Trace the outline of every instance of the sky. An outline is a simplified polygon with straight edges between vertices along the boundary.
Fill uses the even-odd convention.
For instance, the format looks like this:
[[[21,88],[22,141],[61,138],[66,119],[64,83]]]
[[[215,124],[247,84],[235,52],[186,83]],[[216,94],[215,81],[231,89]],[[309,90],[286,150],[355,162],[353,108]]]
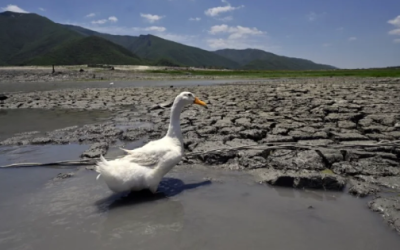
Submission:
[[[9,11],[36,13],[59,23],[77,25],[100,32],[119,35],[131,35],[152,34],[166,39],[212,51],[227,48],[241,49],[252,48],[260,49],[280,55],[308,59],[318,63],[328,64],[341,68],[356,68],[400,66],[400,0],[232,0],[75,0],[62,1],[48,0],[0,0],[0,11]]]

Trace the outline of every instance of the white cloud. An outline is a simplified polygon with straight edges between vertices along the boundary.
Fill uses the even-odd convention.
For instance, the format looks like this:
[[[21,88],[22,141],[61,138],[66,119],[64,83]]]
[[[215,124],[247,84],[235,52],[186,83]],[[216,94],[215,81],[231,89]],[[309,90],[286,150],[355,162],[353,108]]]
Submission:
[[[113,16],[111,16],[107,19],[111,22],[117,22],[118,21],[117,17]]]
[[[103,19],[91,21],[92,24],[104,24],[108,22],[114,23],[118,21],[118,18],[114,16],[111,16],[107,19]]]
[[[93,24],[104,24],[109,20],[105,19],[100,19],[102,20],[97,20],[90,22]]]
[[[199,21],[202,19],[198,17],[195,18],[189,18],[189,21]]]
[[[150,23],[153,23],[160,20],[166,16],[153,15],[151,14],[142,14],[141,12],[140,16]]]
[[[41,11],[44,11],[42,12],[47,11],[43,8],[41,7],[37,8]]]
[[[211,27],[208,33],[214,36],[218,36],[220,37],[206,39],[206,42],[209,48],[214,49],[230,48],[237,49],[256,48],[266,50],[278,49],[276,46],[268,46],[266,40],[269,39],[265,36],[266,32],[260,30],[254,27],[255,28],[246,27],[238,25],[239,26],[229,26],[225,24],[217,25]]]
[[[150,27],[140,28],[138,27],[134,27],[133,30],[138,31],[157,32],[162,32],[166,31],[166,28],[161,26],[151,26]]]
[[[342,27],[340,27],[335,30],[339,31],[343,31],[345,29]]]
[[[400,43],[400,39],[394,39],[393,42],[396,43]]]
[[[332,46],[332,43],[325,43],[321,46],[325,47],[329,47]]]
[[[349,37],[348,41],[349,39],[349,41],[353,41],[357,40],[357,37]]]
[[[396,29],[389,31],[389,34],[392,35],[400,35],[400,29]]]
[[[91,13],[89,14],[84,17],[91,18],[96,16],[96,14],[95,13]]]
[[[6,6],[8,7],[2,7],[2,9],[1,7],[2,11],[9,11],[19,13],[30,13],[25,10],[21,8],[16,5],[12,5],[10,4],[8,5]]]
[[[252,28],[240,26],[241,25],[235,26],[229,26],[225,24],[221,24],[223,25],[218,25],[212,26],[210,30],[209,31],[210,34],[215,35],[221,33],[226,33],[230,34],[228,38],[233,39],[244,38],[248,36],[259,35],[265,34],[265,32],[261,31],[256,28]]]
[[[388,21],[388,23],[398,27],[400,27],[400,15],[398,16],[397,17],[393,19]]]
[[[205,13],[205,15],[213,17],[217,16],[222,13],[229,12],[231,12],[235,10],[240,9],[245,7],[246,6],[242,5],[235,7],[231,6],[230,3],[225,0],[222,0],[222,4],[223,3],[227,4],[224,6],[220,6],[212,8],[207,9],[204,13]]]
[[[389,24],[391,24],[396,27],[396,28],[388,32],[389,35],[400,35],[400,15],[398,16],[393,19],[388,21]],[[399,39],[394,39],[394,42],[397,43]]]

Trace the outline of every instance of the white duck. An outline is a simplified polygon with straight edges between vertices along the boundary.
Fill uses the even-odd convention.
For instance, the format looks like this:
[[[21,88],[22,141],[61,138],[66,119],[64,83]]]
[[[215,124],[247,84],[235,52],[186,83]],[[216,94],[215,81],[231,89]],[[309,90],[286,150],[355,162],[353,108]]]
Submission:
[[[149,189],[152,193],[156,192],[159,184],[164,175],[170,171],[181,159],[184,152],[183,143],[183,139],[180,126],[180,115],[184,106],[190,104],[196,104],[206,106],[206,103],[200,100],[189,92],[181,92],[175,99],[171,109],[170,122],[167,134],[162,138],[158,140],[152,141],[139,148],[132,150],[125,150],[128,154],[122,158],[108,161],[102,156],[96,166],[96,170],[99,174],[97,180],[101,176],[111,190],[115,192],[134,191],[139,191],[145,189]]]

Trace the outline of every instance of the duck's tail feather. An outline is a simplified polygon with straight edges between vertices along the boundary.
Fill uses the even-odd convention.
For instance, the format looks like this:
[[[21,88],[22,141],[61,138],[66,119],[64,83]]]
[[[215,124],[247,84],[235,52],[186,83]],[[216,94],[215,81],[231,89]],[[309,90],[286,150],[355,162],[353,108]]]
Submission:
[[[131,150],[128,150],[120,147],[121,150],[124,151],[129,154],[130,152],[131,154]]]
[[[108,173],[107,169],[109,166],[108,162],[107,161],[103,156],[104,155],[100,155],[100,161],[97,162],[95,171],[98,173],[99,173],[97,177],[96,178],[97,181],[100,177],[100,176],[105,174]]]

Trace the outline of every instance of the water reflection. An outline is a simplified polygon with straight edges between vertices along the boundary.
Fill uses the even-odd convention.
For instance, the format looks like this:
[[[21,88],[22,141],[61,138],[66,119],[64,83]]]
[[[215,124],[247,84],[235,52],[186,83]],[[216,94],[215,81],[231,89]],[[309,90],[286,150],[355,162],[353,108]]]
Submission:
[[[182,180],[174,178],[163,178],[163,180],[161,181],[156,194],[152,194],[150,191],[146,190],[136,192],[117,194],[113,194],[107,197],[96,202],[96,204],[101,211],[111,210],[120,207],[137,205],[143,203],[149,202],[153,202],[158,200],[163,199],[177,195],[186,190],[197,188],[203,186],[209,185],[213,182],[209,181],[210,180],[195,183],[185,184]]]
[[[133,192],[125,196],[116,194],[110,196],[97,202],[97,204],[101,210],[107,209],[106,217],[101,225],[100,236],[102,245],[108,248],[112,248],[116,242],[128,239],[133,242],[135,247],[139,247],[146,246],[147,249],[156,249],[160,246],[160,242],[170,246],[176,245],[182,238],[182,233],[184,225],[184,207],[181,201],[174,200],[173,196],[177,195],[186,190],[192,189],[211,184],[210,181],[186,184],[181,180],[174,178],[164,178],[160,185],[157,193],[153,194],[148,191]],[[121,245],[118,244],[120,250]],[[132,246],[127,246],[127,249]],[[154,240],[155,236],[157,240]]]

